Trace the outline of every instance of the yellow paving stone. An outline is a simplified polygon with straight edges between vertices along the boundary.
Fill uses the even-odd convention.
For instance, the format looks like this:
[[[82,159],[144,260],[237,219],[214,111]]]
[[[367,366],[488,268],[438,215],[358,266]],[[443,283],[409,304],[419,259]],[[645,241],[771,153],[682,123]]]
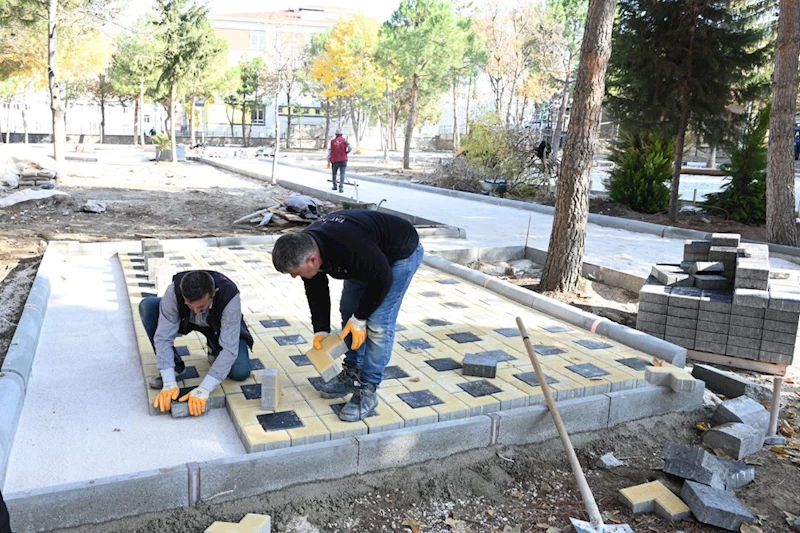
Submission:
[[[249,378],[243,381],[236,381],[226,378],[221,384],[223,390],[226,394],[237,393],[242,393],[241,386],[244,385],[250,385],[255,384],[255,380]]]
[[[438,413],[439,422],[451,420],[466,418],[470,416],[470,407],[458,399],[455,394],[450,394],[445,398],[440,398],[446,401],[442,404],[435,405],[431,408]]]
[[[270,533],[271,523],[270,515],[248,514],[238,523],[232,523],[217,521],[207,528],[204,533]]]
[[[261,409],[261,399],[255,399],[249,400],[241,393],[237,393],[235,394],[226,394],[226,400],[229,410],[240,411],[248,409]]]
[[[302,428],[297,428],[286,430],[290,437],[292,446],[295,446],[323,442],[330,440],[330,431],[316,415],[312,416],[301,418],[301,422],[304,424]]]
[[[384,386],[383,384],[376,390],[381,402],[390,404],[402,401],[397,395],[408,392],[410,390],[400,384],[389,386]]]
[[[305,400],[318,417],[319,416],[335,413],[331,406],[344,403],[347,399],[345,398],[325,399],[320,397],[318,392],[316,398],[307,399]]]
[[[353,422],[344,422],[340,420],[336,414],[329,414],[318,417],[328,430],[331,436],[331,440],[355,437],[361,435],[366,435],[368,432],[368,427],[363,421]]]
[[[492,412],[499,411],[501,407],[500,400],[497,399],[490,395],[479,397],[474,397],[463,391],[460,393],[454,393],[453,396],[458,400],[467,405],[470,410],[470,416],[475,416]]]
[[[688,506],[662,483],[658,480],[619,490],[621,501],[635,513],[648,512],[654,512],[667,520],[678,521],[688,517],[690,510]]]
[[[438,422],[438,413],[430,407],[422,407],[415,409],[411,407],[403,401],[388,404],[404,421],[404,427],[411,427],[434,423]]]
[[[369,416],[362,421],[367,425],[369,433],[375,433],[397,429],[402,429],[405,425],[405,420],[399,415],[387,404],[383,404],[379,403],[376,409],[376,416]]]
[[[268,432],[263,429],[261,425],[256,423],[246,426],[240,428],[240,435],[248,453],[271,450],[290,447],[291,445],[291,438],[286,430],[272,431]]]
[[[529,406],[529,395],[509,383],[505,383],[502,385],[496,385],[504,391],[502,392],[493,394],[492,396],[500,401],[502,410]]]

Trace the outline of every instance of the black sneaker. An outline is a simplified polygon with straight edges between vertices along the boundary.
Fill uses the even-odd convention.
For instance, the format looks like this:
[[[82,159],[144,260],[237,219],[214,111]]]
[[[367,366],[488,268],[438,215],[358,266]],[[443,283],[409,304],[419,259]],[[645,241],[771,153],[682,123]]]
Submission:
[[[343,365],[343,369],[336,377],[325,383],[320,388],[320,394],[323,398],[328,399],[341,398],[355,390],[355,384],[359,377],[359,371],[357,368]]]
[[[356,387],[352,397],[342,408],[339,413],[340,420],[347,422],[355,422],[363,419],[372,414],[379,402],[375,384],[359,383],[358,387]]]
[[[344,191],[344,190],[341,186],[338,190],[338,192],[343,193]]]

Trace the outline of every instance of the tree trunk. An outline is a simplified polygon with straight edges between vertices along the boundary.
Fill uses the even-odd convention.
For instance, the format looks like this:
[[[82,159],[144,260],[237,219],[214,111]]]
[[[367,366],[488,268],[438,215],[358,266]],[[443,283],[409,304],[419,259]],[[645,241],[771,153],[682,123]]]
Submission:
[[[139,100],[138,98],[140,112],[142,116],[142,120],[140,122],[141,126],[140,131],[140,140],[143,147],[145,146],[145,130],[143,118],[144,112],[144,82],[142,79],[140,82]]]
[[[554,162],[557,159],[560,147],[560,142],[566,111],[570,87],[572,53],[570,52],[568,59],[565,80],[562,89],[562,96],[556,123],[551,140],[551,148],[552,146],[551,158]]]
[[[766,208],[767,238],[768,242],[791,246],[797,246],[797,234],[795,210],[795,189],[793,152],[794,122],[798,84],[798,56],[800,52],[800,0],[781,0],[777,40],[775,50],[775,65],[773,77],[772,105],[770,115],[767,173],[767,204]]]
[[[26,98],[24,93],[23,98],[21,104],[22,105],[21,110],[23,129],[23,143],[27,145],[29,141],[28,136],[28,131],[26,111]]]
[[[292,112],[290,96],[290,91],[286,91],[287,101],[287,119],[286,142],[286,147],[288,150],[291,146],[290,140],[291,136]]]
[[[460,144],[460,137],[458,117],[457,92],[457,81],[455,78],[452,83],[453,101],[453,154],[458,153],[459,148]]]
[[[196,96],[192,95],[191,100],[190,111],[189,115],[190,135],[190,144],[193,148],[197,144],[196,140],[195,121],[195,108],[196,110],[195,101],[195,97]]]
[[[470,126],[470,108],[472,88],[472,77],[470,76],[468,83],[468,87],[466,97],[465,122],[465,135],[469,136]]]
[[[326,104],[325,102],[326,110],[326,114],[325,129],[322,136],[321,149],[325,149],[327,144],[327,140],[329,135],[330,125],[330,99],[326,97]]]
[[[508,102],[506,110],[505,119],[505,123],[507,127],[511,125],[510,121],[511,121],[512,108],[516,89],[517,79],[514,79],[510,89]]]
[[[410,158],[411,144],[415,120],[416,108],[418,92],[418,76],[415,72],[412,79],[411,95],[408,122],[406,127],[403,158],[403,169],[410,169]]]
[[[100,125],[100,143],[102,144],[104,143],[105,129],[105,98],[103,95],[100,99],[101,122]]]
[[[137,97],[135,101],[134,112],[134,121],[133,144],[138,145],[140,122],[140,103]]]
[[[385,112],[385,117],[382,134],[384,138],[383,149],[383,160],[384,164],[389,164],[389,159],[388,154],[390,141],[391,125],[391,104],[389,98],[389,79],[386,77],[385,84],[385,103],[386,107]]]
[[[671,190],[670,203],[668,217],[671,222],[675,222],[678,210],[680,177],[681,173],[686,131],[689,113],[689,107],[685,97],[681,105],[678,129],[678,133],[676,143],[674,156],[673,173],[671,185]]]
[[[7,100],[8,109],[6,121],[6,129],[5,136],[3,135],[2,122],[0,119],[0,142],[7,144],[11,143],[10,142],[10,111],[12,107],[10,98],[9,100]]]
[[[706,168],[712,168],[712,169],[716,167],[716,159],[717,147],[718,146],[714,145],[709,147],[709,151],[708,156],[706,162]]]
[[[247,147],[246,131],[245,126],[245,118],[247,106],[246,103],[243,103],[242,108],[241,127],[242,139],[242,143],[243,147]]]
[[[169,118],[170,130],[171,162],[176,163],[177,161],[176,127],[174,118],[175,114],[175,102],[177,90],[177,85],[174,81],[171,85],[170,96]]]
[[[576,289],[580,278],[585,248],[586,229],[591,185],[591,169],[598,128],[598,120],[604,92],[606,68],[611,51],[611,36],[615,11],[616,0],[590,0],[582,45],[571,118],[558,185],[554,219],[548,247],[548,254],[539,287],[541,291],[571,291]]]
[[[64,153],[66,140],[65,113],[61,97],[58,76],[57,51],[57,12],[58,0],[49,0],[48,19],[48,80],[50,95],[50,104],[52,115],[52,122],[54,153],[55,162],[64,163]]]
[[[277,180],[276,175],[276,165],[279,153],[280,144],[279,140],[280,136],[279,117],[278,112],[279,108],[278,103],[278,99],[281,94],[276,91],[274,109],[274,127],[275,143],[271,169],[271,182],[274,186]],[[280,86],[280,75],[277,86]]]

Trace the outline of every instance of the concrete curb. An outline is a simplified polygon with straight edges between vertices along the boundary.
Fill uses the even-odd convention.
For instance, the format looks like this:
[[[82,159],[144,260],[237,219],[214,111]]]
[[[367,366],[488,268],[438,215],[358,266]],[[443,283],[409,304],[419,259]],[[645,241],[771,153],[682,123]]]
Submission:
[[[536,293],[461,265],[453,263],[443,258],[426,254],[423,260],[425,264],[481,286],[519,303],[563,320],[581,328],[610,338],[628,346],[665,360],[678,367],[685,366],[687,350],[683,348],[628,327],[617,324],[609,320],[580,310],[561,302],[556,301]]]
[[[44,254],[15,331],[0,370],[0,488],[3,485],[8,465],[8,460],[21,413],[27,388],[50,295],[50,276],[55,274],[54,256],[57,252],[49,247]]]
[[[365,181],[406,188],[447,196],[460,198],[553,215],[554,207],[547,206],[516,200],[508,199],[461,191],[457,191],[415,183],[405,182],[361,174],[348,172],[348,174]],[[621,218],[597,214],[589,214],[588,221],[601,226],[634,232],[654,235],[664,238],[702,240],[707,240],[711,239],[711,233]],[[742,239],[743,242],[754,242],[769,245],[770,252],[800,259],[800,248]],[[283,165],[313,171],[327,173],[325,169],[283,161],[278,161]],[[240,172],[230,166],[227,171]]]

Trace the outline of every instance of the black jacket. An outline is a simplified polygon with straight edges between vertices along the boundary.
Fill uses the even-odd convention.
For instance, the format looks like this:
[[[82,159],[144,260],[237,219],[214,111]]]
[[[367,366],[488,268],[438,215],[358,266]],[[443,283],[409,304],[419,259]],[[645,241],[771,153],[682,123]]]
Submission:
[[[206,271],[213,277],[215,286],[218,290],[214,296],[207,323],[218,337],[221,331],[222,315],[223,311],[227,305],[239,292],[238,288],[234,282],[222,274],[214,271]],[[189,272],[180,272],[173,277],[173,281],[180,319],[179,334],[186,335],[197,327],[189,321],[191,315],[189,307],[185,303],[180,287],[181,279]],[[242,316],[240,338],[244,339],[250,348],[253,349],[253,339]]]
[[[323,263],[319,273],[311,279],[304,279],[305,289],[311,312],[314,331],[330,331],[330,297],[327,275],[337,279],[357,279],[367,283],[367,287],[354,316],[363,320],[368,318],[383,301],[393,282],[392,266],[396,261],[409,257],[416,249],[419,243],[417,231],[411,223],[397,216],[370,210],[345,210],[326,215],[308,227],[304,231],[313,237],[320,251]]]

